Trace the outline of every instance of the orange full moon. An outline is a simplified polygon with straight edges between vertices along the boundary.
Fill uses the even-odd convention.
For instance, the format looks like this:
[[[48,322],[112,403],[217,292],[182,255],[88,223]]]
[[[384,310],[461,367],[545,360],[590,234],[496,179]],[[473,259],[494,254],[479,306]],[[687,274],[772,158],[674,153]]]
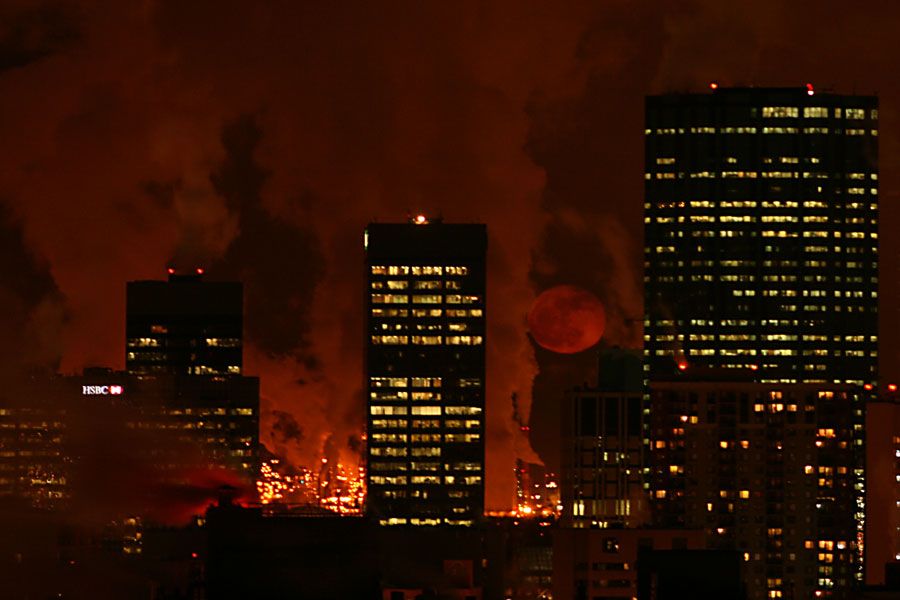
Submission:
[[[533,304],[527,316],[528,327],[535,341],[544,348],[561,354],[572,354],[588,349],[599,341],[604,331],[606,322],[605,310],[602,304],[591,292],[575,286],[561,285],[549,289],[540,294]]]

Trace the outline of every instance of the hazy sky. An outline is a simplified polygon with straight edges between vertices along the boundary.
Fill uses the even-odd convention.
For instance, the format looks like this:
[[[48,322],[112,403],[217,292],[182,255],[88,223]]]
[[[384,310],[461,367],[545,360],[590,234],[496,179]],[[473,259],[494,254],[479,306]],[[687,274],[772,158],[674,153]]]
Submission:
[[[501,507],[511,503],[513,456],[536,457],[511,420],[510,393],[518,391],[522,411],[529,412],[533,376],[544,370],[534,403],[533,446],[551,464],[555,462],[556,408],[560,388],[580,382],[593,356],[556,357],[531,349],[523,319],[536,291],[557,283],[577,284],[596,293],[608,307],[610,343],[636,345],[640,334],[627,319],[641,318],[643,96],[664,91],[704,90],[713,78],[723,85],[814,85],[844,93],[877,93],[881,98],[882,368],[887,377],[896,374],[897,226],[899,57],[894,46],[900,8],[885,2],[520,2],[230,2],[134,1],[39,2],[6,0],[0,6],[0,315],[4,377],[23,366],[54,365],[68,373],[89,365],[124,366],[124,293],[126,280],[164,278],[166,264],[207,267],[210,278],[239,278],[246,283],[247,330],[246,373],[262,376],[263,441],[299,462],[316,457],[333,434],[329,448],[349,458],[348,440],[362,430],[362,231],[368,221],[402,221],[409,212],[441,213],[447,221],[485,222],[489,229],[488,506]]]

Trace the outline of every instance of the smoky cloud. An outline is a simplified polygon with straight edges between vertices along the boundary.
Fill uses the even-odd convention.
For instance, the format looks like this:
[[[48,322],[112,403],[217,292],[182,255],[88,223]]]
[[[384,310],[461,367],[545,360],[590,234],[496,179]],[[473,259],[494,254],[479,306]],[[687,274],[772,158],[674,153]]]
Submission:
[[[576,368],[530,346],[523,321],[536,291],[558,283],[576,284],[598,294],[610,313],[608,343],[639,344],[641,233],[644,95],[667,90],[702,89],[707,82],[786,85],[818,80],[841,91],[882,92],[882,190],[895,188],[898,169],[896,56],[876,42],[889,34],[892,19],[830,1],[818,4],[761,2],[725,6],[710,1],[569,3],[498,2],[487,4],[404,3],[184,2],[161,0],[140,3],[14,0],[0,8],[0,195],[16,238],[0,288],[0,308],[8,308],[12,345],[32,343],[34,360],[70,372],[90,364],[123,366],[124,281],[161,278],[166,264],[206,265],[212,278],[242,279],[246,290],[246,372],[261,375],[264,442],[275,446],[280,414],[291,415],[304,433],[282,444],[290,460],[307,465],[326,450],[353,458],[348,441],[362,430],[362,232],[368,221],[401,221],[409,212],[441,213],[448,222],[484,222],[489,227],[488,338],[488,506],[502,509],[512,503],[514,457],[554,462],[555,417],[560,390],[583,381],[593,357],[575,357]],[[523,423],[529,423],[539,458],[510,416],[509,401],[515,391]],[[884,269],[897,268],[891,240],[884,239]],[[889,231],[897,210],[886,205],[881,217]],[[532,384],[539,369],[554,382],[538,382],[532,404]]]

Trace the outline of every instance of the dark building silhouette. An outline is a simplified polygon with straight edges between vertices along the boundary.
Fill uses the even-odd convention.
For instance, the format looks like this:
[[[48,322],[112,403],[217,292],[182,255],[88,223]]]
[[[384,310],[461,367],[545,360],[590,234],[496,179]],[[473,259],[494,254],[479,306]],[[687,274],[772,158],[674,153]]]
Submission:
[[[637,566],[637,600],[681,600],[689,598],[693,600],[741,600],[747,597],[741,581],[741,559],[739,553],[719,550],[657,550],[643,549],[638,553]]]
[[[561,519],[563,526],[603,528],[640,525],[649,522],[649,509],[647,496],[649,464],[649,419],[644,400],[641,376],[641,360],[639,352],[619,349],[603,349],[600,354],[598,387],[577,388],[567,391],[562,406],[562,466],[561,497],[563,508]]]
[[[366,338],[367,458],[368,511],[381,525],[471,525],[483,516],[484,494],[485,286],[486,227],[482,225],[449,224],[419,216],[405,224],[370,224],[366,231]]]
[[[783,598],[844,597],[862,578],[863,529],[865,521],[864,438],[864,389],[845,384],[771,384],[715,380],[716,372],[688,368],[678,381],[650,382],[650,411],[652,440],[651,483],[655,519],[659,526],[704,529],[709,549],[739,551],[745,560],[747,593],[750,599]]]
[[[553,531],[553,597],[574,600],[593,600],[599,598],[634,598],[637,594],[639,553],[646,550],[701,550],[706,548],[702,530],[633,528],[586,529],[562,527]]]
[[[243,290],[239,282],[207,282],[202,280],[202,271],[190,275],[176,274],[170,269],[169,281],[136,281],[127,283],[126,322],[126,371],[136,374],[154,374],[205,375],[242,374]]]
[[[645,351],[650,379],[668,378],[680,365],[706,365],[729,369],[755,369],[759,381],[865,383],[877,380],[878,200],[878,102],[875,96],[845,96],[804,88],[715,88],[710,93],[655,95],[646,99],[645,192]]]

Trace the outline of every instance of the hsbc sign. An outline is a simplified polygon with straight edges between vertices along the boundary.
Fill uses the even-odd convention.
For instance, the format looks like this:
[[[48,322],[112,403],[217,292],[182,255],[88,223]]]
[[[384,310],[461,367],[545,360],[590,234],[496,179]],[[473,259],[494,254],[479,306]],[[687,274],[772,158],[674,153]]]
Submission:
[[[123,386],[119,385],[82,385],[82,395],[121,395],[123,392]]]

